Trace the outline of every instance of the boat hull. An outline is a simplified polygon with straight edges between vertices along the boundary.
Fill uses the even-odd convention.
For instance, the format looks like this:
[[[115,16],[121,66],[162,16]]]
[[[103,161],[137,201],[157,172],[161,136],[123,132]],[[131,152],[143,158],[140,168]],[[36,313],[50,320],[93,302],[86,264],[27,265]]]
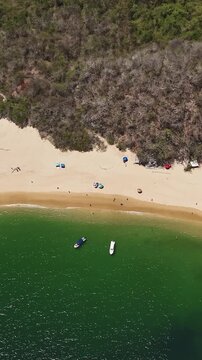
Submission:
[[[115,251],[115,241],[111,241],[110,243],[109,252],[110,255],[113,255]]]
[[[86,239],[87,238],[83,237],[81,238],[74,244],[74,248],[77,249],[79,248],[85,243]]]

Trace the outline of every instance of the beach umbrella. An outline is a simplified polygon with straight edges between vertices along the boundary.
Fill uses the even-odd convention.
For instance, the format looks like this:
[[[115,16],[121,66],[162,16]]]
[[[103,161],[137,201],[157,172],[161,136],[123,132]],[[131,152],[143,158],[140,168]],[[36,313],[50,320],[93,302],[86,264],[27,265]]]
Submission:
[[[128,162],[128,158],[129,157],[125,156],[123,158],[123,163],[124,163]]]
[[[99,185],[99,189],[103,189],[104,187],[104,185],[100,183]]]
[[[167,163],[165,165],[164,163],[164,168],[168,170],[169,169],[171,168],[171,164]]]
[[[98,182],[94,182],[93,184],[94,188],[98,188],[99,187],[99,183]]]

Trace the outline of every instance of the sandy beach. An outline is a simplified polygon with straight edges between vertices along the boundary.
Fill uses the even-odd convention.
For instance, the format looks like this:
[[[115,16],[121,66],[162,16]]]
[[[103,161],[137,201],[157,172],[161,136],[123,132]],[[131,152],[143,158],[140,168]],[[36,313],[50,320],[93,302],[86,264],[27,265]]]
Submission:
[[[201,168],[192,170],[191,173],[186,173],[182,164],[176,164],[169,170],[161,168],[150,169],[134,164],[135,154],[129,151],[121,152],[114,146],[108,146],[105,152],[95,150],[91,152],[81,153],[74,151],[62,152],[54,147],[48,140],[41,139],[37,130],[30,127],[21,129],[6,119],[0,119],[0,204],[32,204],[51,207],[82,207],[134,211],[142,211],[161,215],[202,220],[202,193],[201,189],[202,177],[202,172]],[[104,185],[104,189],[95,189],[92,184],[96,181]],[[64,169],[55,167],[58,162],[66,164]],[[125,165],[122,160],[123,156],[128,156],[128,161]],[[142,193],[138,195],[137,188],[142,188]]]

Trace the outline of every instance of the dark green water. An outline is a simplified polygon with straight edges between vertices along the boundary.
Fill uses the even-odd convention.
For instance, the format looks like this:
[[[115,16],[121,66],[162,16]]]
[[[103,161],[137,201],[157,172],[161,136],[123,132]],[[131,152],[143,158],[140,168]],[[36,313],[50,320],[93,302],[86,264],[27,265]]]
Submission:
[[[68,211],[64,212],[37,210],[15,210],[6,211],[1,209],[0,217],[0,360],[64,360],[68,359],[79,360],[189,360],[202,359],[202,239],[190,235],[170,228],[168,224],[136,216],[117,215],[112,219],[107,215],[103,215]],[[73,248],[74,243],[82,234],[88,237],[87,243],[79,251]],[[112,257],[108,256],[109,241],[115,239],[117,244],[116,254]]]

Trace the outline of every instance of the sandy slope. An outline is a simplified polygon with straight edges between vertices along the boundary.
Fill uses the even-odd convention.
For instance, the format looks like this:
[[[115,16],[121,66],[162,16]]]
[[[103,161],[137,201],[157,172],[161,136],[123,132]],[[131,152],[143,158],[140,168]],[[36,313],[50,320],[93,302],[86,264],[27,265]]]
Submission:
[[[161,169],[147,169],[138,165],[134,165],[134,154],[128,151],[124,153],[120,152],[113,146],[108,146],[107,152],[100,152],[94,151],[86,153],[72,152],[62,152],[54,148],[48,140],[41,140],[37,130],[30,127],[24,129],[20,129],[14,124],[5,119],[0,119],[0,202],[4,203],[8,202],[8,196],[11,200],[11,195],[5,193],[12,193],[12,199],[14,199],[14,193],[18,193],[18,201],[20,202],[19,192],[26,192],[29,199],[31,199],[31,193],[59,193],[64,192],[77,193],[110,194],[114,197],[118,194],[125,198],[129,197],[150,202],[149,208],[154,203],[184,207],[188,207],[194,209],[202,210],[202,169],[196,169],[190,173],[184,173],[182,165],[175,165],[173,169],[169,170]],[[105,187],[101,190],[92,188],[94,180],[103,183]],[[63,162],[67,165],[65,169],[59,169],[54,166],[58,162]],[[128,156],[129,160],[126,167],[122,161],[124,155]],[[18,166],[22,169],[19,172],[10,170]],[[139,187],[144,191],[141,195],[136,192]],[[78,195],[76,203],[78,206]],[[23,194],[21,197],[23,202]]]

